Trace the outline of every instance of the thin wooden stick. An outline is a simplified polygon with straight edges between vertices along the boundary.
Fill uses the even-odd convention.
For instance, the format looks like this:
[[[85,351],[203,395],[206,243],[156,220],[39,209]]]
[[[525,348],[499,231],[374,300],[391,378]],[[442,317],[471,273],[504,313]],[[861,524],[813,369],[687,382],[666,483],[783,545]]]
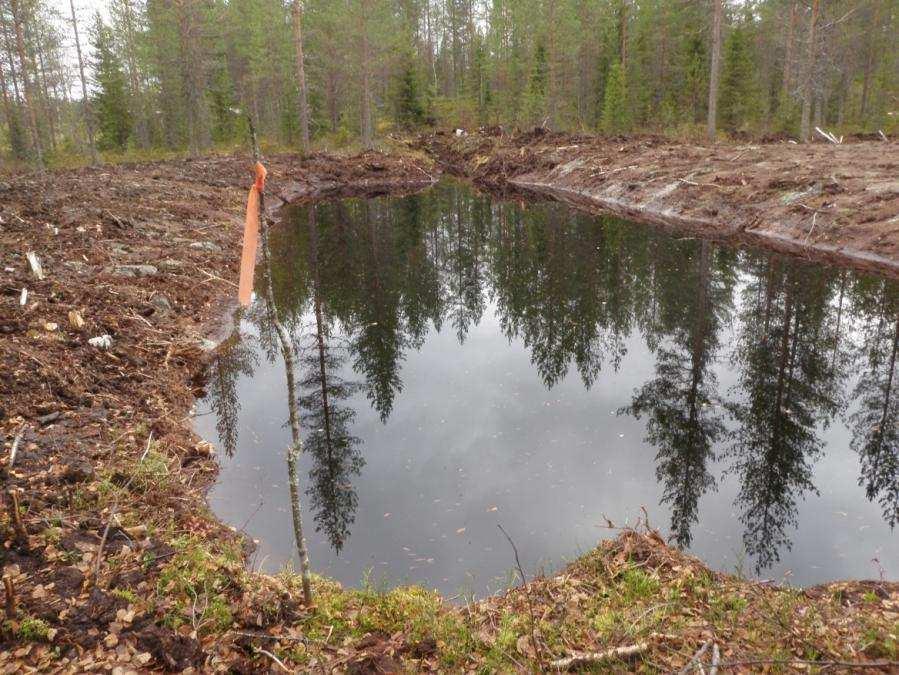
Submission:
[[[720,663],[720,650],[717,644],[718,643],[714,643],[712,649],[712,658],[710,670],[708,675],[717,675],[718,670]]]
[[[534,607],[532,600],[525,573],[519,557],[518,549],[511,537],[499,523],[497,526],[509,542],[513,550],[516,563],[522,582],[521,587],[524,591],[529,610],[531,621],[531,638],[532,644],[538,663],[542,664],[541,651],[536,636],[536,617]]]
[[[678,675],[686,675],[695,664],[700,666],[700,659],[713,642],[709,639],[698,649],[683,668],[678,673]]]
[[[117,498],[110,510],[110,515],[100,542],[94,562],[94,583],[96,583],[99,577],[100,570],[104,548],[113,522],[116,520],[119,503],[119,499]],[[151,429],[145,449],[140,458],[137,464],[137,468],[143,463],[151,448],[153,437],[153,433]],[[123,492],[128,489],[136,476],[136,470],[122,488]]]
[[[12,469],[13,465],[15,461],[20,444],[27,428],[27,423],[23,423],[19,431],[14,438],[10,451],[8,469]]]
[[[12,620],[16,618],[16,601],[15,592],[12,580],[10,576],[7,575],[3,577],[3,581],[5,590],[5,609],[8,620]]]
[[[23,548],[28,549],[30,545],[29,537],[27,531],[24,526],[19,509],[18,493],[11,489],[6,492],[9,499],[9,504],[10,516],[12,520],[17,543]]]
[[[760,658],[743,660],[722,662],[718,664],[720,668],[725,669],[743,666],[762,665],[791,665],[795,664],[852,669],[893,668],[899,667],[899,661],[895,660],[865,661],[854,662],[833,660],[829,661],[820,661],[800,659],[766,659]]]
[[[270,658],[281,667],[284,671],[289,673],[293,672],[276,656],[270,652],[264,649],[257,647],[253,648],[258,652],[264,654]]]
[[[592,665],[597,665],[608,661],[626,659],[636,656],[648,650],[648,643],[640,643],[632,645],[614,648],[601,652],[578,653],[568,657],[552,661],[549,666],[555,670],[567,670]]]

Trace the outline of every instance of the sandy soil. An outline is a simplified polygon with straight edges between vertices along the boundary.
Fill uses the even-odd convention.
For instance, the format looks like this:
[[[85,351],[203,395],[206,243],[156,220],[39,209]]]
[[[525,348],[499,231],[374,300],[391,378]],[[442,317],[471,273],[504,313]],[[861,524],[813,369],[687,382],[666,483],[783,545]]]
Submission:
[[[512,135],[489,131],[460,137],[447,133],[423,137],[420,143],[446,166],[484,186],[500,189],[514,187],[538,191],[587,209],[613,213],[711,237],[772,248],[818,259],[899,276],[899,142],[863,141],[838,145],[819,143],[803,146],[787,143],[744,145],[689,146],[654,137],[622,139],[554,134],[541,131]]]

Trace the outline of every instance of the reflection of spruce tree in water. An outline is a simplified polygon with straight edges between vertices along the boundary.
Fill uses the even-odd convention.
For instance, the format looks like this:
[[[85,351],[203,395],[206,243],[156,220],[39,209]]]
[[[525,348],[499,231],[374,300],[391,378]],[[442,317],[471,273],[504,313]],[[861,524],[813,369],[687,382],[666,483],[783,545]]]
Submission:
[[[319,275],[318,248],[314,206],[310,210],[310,264],[312,272],[314,332],[300,363],[303,374],[299,384],[303,392],[298,401],[304,412],[301,418],[303,427],[309,430],[305,444],[306,451],[312,456],[313,466],[310,472],[310,485],[306,492],[310,497],[317,531],[324,531],[335,551],[339,553],[349,533],[350,525],[354,522],[358,499],[351,482],[364,466],[364,460],[358,448],[360,440],[349,433],[349,426],[355,416],[354,410],[339,404],[358,390],[358,385],[347,383],[337,375],[344,359],[332,344],[328,323],[324,313]]]
[[[367,397],[385,422],[392,411],[395,397],[402,389],[399,369],[405,345],[405,337],[399,311],[399,289],[394,280],[396,265],[391,247],[392,239],[389,234],[390,203],[377,203],[361,202],[360,240],[364,247],[361,257],[361,284],[353,329],[352,348],[354,359],[354,370],[364,378]]]
[[[228,457],[232,457],[236,452],[239,433],[238,426],[240,407],[240,402],[237,391],[237,381],[240,376],[250,377],[258,363],[258,357],[254,348],[239,332],[236,326],[231,335],[223,342],[217,358],[211,363],[207,387],[212,409],[217,416],[216,427],[220,443]],[[239,317],[236,321],[239,327]]]
[[[566,375],[573,361],[586,387],[591,387],[606,359],[616,370],[625,350],[623,339],[629,332],[631,306],[622,287],[627,285],[622,270],[630,253],[629,247],[610,240],[610,233],[616,226],[613,221],[603,222],[561,211],[557,207],[543,208],[534,206],[526,213],[505,206],[500,213],[500,226],[493,239],[491,255],[491,272],[502,330],[510,340],[520,337],[531,352],[531,359],[547,387],[552,387]]]
[[[697,506],[702,495],[716,484],[706,464],[714,459],[713,445],[724,435],[725,428],[717,387],[717,379],[711,369],[720,341],[717,333],[732,311],[733,276],[728,271],[728,264],[713,268],[713,258],[723,252],[713,250],[709,241],[703,241],[696,249],[695,260],[675,285],[681,290],[681,297],[671,299],[678,304],[667,309],[679,318],[679,324],[657,351],[655,377],[637,390],[630,407],[620,410],[638,418],[647,414],[646,441],[657,449],[657,478],[666,485],[662,501],[671,505],[672,535],[680,547],[688,547],[692,540],[691,528],[697,520]]]
[[[485,230],[490,214],[489,202],[483,199],[473,199],[462,195],[461,190],[456,190],[453,196],[453,216],[455,221],[450,235],[451,239],[449,268],[447,276],[450,299],[448,308],[450,321],[456,332],[457,339],[463,343],[471,327],[479,323],[484,312],[485,302],[482,288],[483,282],[481,251],[483,247]]]
[[[880,503],[885,519],[892,529],[899,521],[899,374],[897,370],[897,353],[899,349],[899,295],[894,285],[880,280],[873,294],[875,298],[875,316],[864,333],[862,351],[866,363],[854,392],[857,408],[849,420],[853,430],[852,449],[860,455],[861,471],[860,484],[864,485],[868,499]]]
[[[778,561],[781,549],[792,547],[787,529],[797,525],[796,512],[799,498],[806,492],[816,492],[812,479],[812,464],[822,450],[823,442],[816,434],[816,425],[827,426],[838,409],[843,359],[832,362],[831,353],[836,337],[829,315],[829,274],[823,270],[792,265],[786,270],[775,256],[768,270],[760,270],[744,291],[747,299],[741,317],[742,329],[732,359],[740,371],[739,385],[734,388],[735,398],[727,405],[736,424],[730,451],[735,460],[733,468],[741,477],[741,489],[737,499],[745,526],[744,545],[760,570]]]

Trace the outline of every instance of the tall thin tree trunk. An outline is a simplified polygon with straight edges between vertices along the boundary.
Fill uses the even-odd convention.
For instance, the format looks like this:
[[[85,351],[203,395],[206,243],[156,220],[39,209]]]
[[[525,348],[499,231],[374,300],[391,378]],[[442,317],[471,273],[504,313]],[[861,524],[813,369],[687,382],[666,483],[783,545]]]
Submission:
[[[548,33],[547,74],[547,94],[546,127],[552,130],[556,128],[558,87],[557,83],[556,52],[556,0],[548,0],[547,29]]]
[[[13,49],[11,43],[7,25],[2,11],[0,11],[0,30],[2,30],[6,55],[10,70],[10,77],[12,81],[16,105],[21,104],[22,100],[18,80],[13,54]]]
[[[797,0],[791,0],[789,20],[786,34],[781,94],[781,105],[785,104],[788,98],[792,80],[794,53],[794,38],[797,20],[798,20],[798,4]]]
[[[0,90],[2,90],[2,95],[4,107],[4,112],[7,123],[11,127],[14,114],[15,115],[13,103],[10,99],[7,81],[6,78],[2,63],[0,63]]]
[[[370,66],[370,50],[367,19],[371,6],[370,0],[362,0],[359,21],[360,30],[361,56],[362,90],[361,121],[363,146],[367,149],[373,148],[373,131],[371,103]]]
[[[301,148],[304,153],[309,151],[310,141],[308,99],[306,77],[305,71],[302,29],[302,11],[299,0],[293,0],[292,15],[297,81],[299,100],[299,117],[301,137]]]
[[[39,170],[43,171],[44,167],[43,149],[40,136],[35,107],[35,94],[28,73],[28,69],[22,26],[22,18],[19,11],[19,0],[10,0],[16,44],[24,87],[24,100],[29,121],[30,130],[32,138],[32,147],[35,154],[35,162]]]
[[[432,23],[431,12],[431,0],[425,0],[427,48],[428,52],[428,58],[427,56],[429,70],[433,78],[433,83],[436,90],[437,76],[434,54],[434,47]]]
[[[714,142],[717,132],[717,106],[720,72],[721,48],[721,28],[723,16],[723,0],[713,0],[712,39],[711,62],[710,71],[707,128],[707,134],[708,140]]]
[[[70,0],[70,4],[73,30],[74,34],[82,94],[82,108],[84,116],[89,148],[90,156],[92,164],[96,165],[99,161],[95,143],[92,112],[87,88],[84,65],[77,22],[74,0]]]
[[[628,0],[622,0],[619,9],[619,57],[622,70],[626,72],[628,52],[627,48],[628,44],[628,10],[629,12]]]
[[[808,36],[808,40],[803,87],[803,94],[800,136],[801,142],[808,143],[810,135],[810,127],[813,97],[813,85],[815,76],[816,58],[817,23],[819,10],[819,0],[812,0],[812,5]]]
[[[131,106],[135,128],[135,133],[139,146],[143,149],[149,148],[150,142],[150,133],[148,116],[146,106],[141,91],[140,76],[136,54],[136,40],[134,26],[135,21],[133,13],[132,0],[125,0],[122,2],[125,39],[125,49],[127,62],[132,105]]]
[[[264,196],[260,193],[260,210],[262,252],[266,268],[266,296],[271,312],[273,324],[277,334],[284,362],[288,394],[288,407],[292,441],[287,451],[288,480],[290,493],[292,518],[296,545],[301,567],[301,574],[304,599],[308,606],[313,602],[311,586],[311,567],[303,527],[299,484],[298,459],[303,450],[295,382],[295,362],[292,342],[287,331],[281,322],[274,298],[271,269],[271,258],[268,241],[268,226],[265,210]]]
[[[43,53],[41,35],[35,35],[33,39],[34,49],[34,53],[37,57],[36,62],[32,54],[32,59],[36,64],[35,79],[39,83],[42,96],[42,105],[48,126],[50,146],[52,151],[56,152],[56,117],[52,99],[49,94],[47,77],[44,57]]]

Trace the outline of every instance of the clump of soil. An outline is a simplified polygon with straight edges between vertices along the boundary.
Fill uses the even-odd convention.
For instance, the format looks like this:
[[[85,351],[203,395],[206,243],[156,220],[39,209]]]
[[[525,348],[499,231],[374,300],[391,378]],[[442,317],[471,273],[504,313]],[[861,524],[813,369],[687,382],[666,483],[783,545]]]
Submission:
[[[428,135],[419,143],[450,170],[489,188],[533,189],[587,209],[615,213],[716,238],[743,242],[899,276],[899,143],[865,139],[840,145],[817,143],[806,145],[784,142],[738,145],[699,146],[679,144],[654,136],[623,138],[560,134],[539,129],[526,133],[512,134]]]

